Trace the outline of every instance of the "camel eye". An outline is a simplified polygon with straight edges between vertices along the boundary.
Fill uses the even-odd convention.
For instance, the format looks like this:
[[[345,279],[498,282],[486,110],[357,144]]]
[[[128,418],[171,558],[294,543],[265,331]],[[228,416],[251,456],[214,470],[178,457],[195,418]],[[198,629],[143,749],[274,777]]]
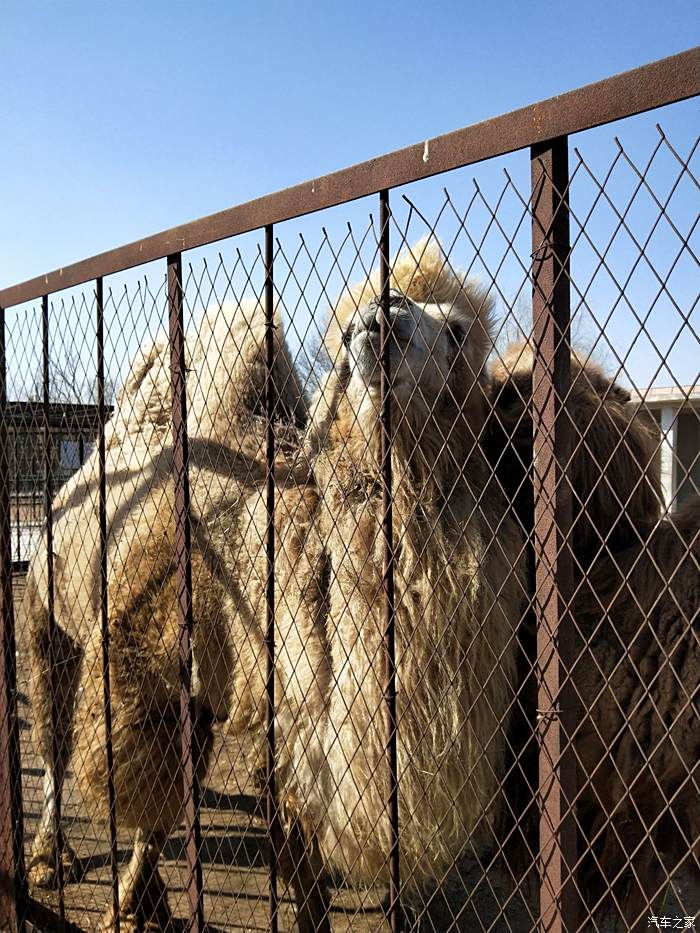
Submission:
[[[448,337],[452,345],[457,349],[461,349],[466,335],[464,329],[458,325],[452,325],[447,328]]]

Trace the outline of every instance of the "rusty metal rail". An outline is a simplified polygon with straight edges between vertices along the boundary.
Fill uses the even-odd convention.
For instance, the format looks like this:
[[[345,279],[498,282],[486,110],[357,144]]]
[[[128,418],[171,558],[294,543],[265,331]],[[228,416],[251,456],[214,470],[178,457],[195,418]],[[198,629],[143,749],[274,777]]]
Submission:
[[[105,754],[107,773],[107,791],[109,814],[110,863],[112,887],[112,908],[114,917],[115,933],[120,933],[118,867],[118,853],[116,799],[114,780],[113,732],[112,725],[108,585],[108,538],[107,515],[106,448],[106,433],[107,413],[105,401],[104,302],[103,279],[96,280],[95,300],[96,314],[98,436],[97,440],[99,497],[98,507],[99,517],[99,539],[100,619],[102,650],[103,702],[105,726]]]
[[[0,868],[2,872],[2,889],[0,893],[0,926],[6,929],[14,928],[20,933],[24,932],[27,898],[27,884],[24,854],[24,837],[19,729],[17,703],[17,655],[14,620],[12,569],[12,546],[11,542],[9,444],[6,418],[0,416],[0,633],[2,654],[0,666],[0,801]],[[5,321],[4,310],[0,308],[0,412],[4,413],[7,403]]]
[[[63,930],[66,921],[65,912],[63,850],[63,841],[61,824],[62,781],[60,776],[62,755],[62,750],[59,746],[58,718],[62,711],[57,707],[63,667],[58,664],[58,633],[55,617],[55,589],[53,527],[54,522],[53,509],[54,486],[53,481],[53,447],[50,426],[50,354],[49,331],[49,305],[48,294],[42,297],[42,378],[44,450],[44,501],[46,536],[46,568],[48,635],[48,663],[51,674],[51,711],[52,733],[51,749],[54,814],[54,824],[58,845],[56,861],[60,925]]]

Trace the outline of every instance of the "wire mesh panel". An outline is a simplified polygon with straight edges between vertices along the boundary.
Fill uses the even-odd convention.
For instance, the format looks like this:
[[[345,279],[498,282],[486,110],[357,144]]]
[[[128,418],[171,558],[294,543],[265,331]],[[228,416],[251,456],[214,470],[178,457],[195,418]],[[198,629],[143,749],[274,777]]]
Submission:
[[[155,267],[103,269],[93,281],[4,310],[0,400],[3,666],[0,855],[9,880],[2,892],[3,926],[94,930],[374,930],[607,931],[693,927],[698,920],[700,805],[697,782],[700,570],[700,439],[697,140],[645,124],[627,138],[554,135],[499,163],[405,186],[297,221],[293,209],[211,249],[170,239]]]

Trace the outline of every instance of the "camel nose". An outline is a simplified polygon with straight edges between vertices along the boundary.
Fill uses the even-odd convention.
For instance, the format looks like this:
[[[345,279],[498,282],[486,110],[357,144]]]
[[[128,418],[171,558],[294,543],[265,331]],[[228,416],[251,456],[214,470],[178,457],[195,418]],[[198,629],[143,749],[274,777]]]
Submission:
[[[380,329],[381,311],[381,307],[373,302],[367,307],[362,310],[360,314],[361,320],[361,329],[369,333],[379,333]]]
[[[361,324],[361,328],[369,333],[379,333],[382,314],[381,302],[379,298],[375,298],[360,312]],[[399,311],[405,302],[405,296],[396,290],[392,289],[389,295],[389,309],[388,319],[391,326]]]

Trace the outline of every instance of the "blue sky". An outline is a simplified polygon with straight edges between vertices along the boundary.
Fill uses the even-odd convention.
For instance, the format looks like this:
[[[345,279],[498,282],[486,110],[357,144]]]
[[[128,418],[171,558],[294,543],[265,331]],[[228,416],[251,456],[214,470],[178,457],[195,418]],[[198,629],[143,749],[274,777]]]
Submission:
[[[433,2],[375,3],[253,2],[36,2],[4,0],[0,25],[0,59],[2,63],[0,175],[0,285],[5,286],[153,232],[390,150],[463,126],[688,48],[699,41],[698,0],[622,0],[618,2]],[[698,132],[696,103],[665,112],[662,124],[682,147]],[[601,172],[615,154],[609,127],[602,136],[589,134],[587,160],[599,158]],[[629,129],[642,159],[654,142],[655,114]],[[482,177],[498,189],[504,165],[516,171],[527,163],[522,159],[497,165],[499,182],[483,167]],[[333,216],[339,224],[368,215],[365,204]],[[322,220],[310,218],[293,229],[319,238]],[[426,204],[435,212],[441,196],[426,190]],[[517,290],[517,269],[505,289],[511,302]],[[694,289],[686,279],[678,286],[684,302]],[[653,366],[635,370],[635,378],[651,378]],[[449,180],[457,191],[464,182],[461,177]],[[694,378],[691,361],[683,377]]]

